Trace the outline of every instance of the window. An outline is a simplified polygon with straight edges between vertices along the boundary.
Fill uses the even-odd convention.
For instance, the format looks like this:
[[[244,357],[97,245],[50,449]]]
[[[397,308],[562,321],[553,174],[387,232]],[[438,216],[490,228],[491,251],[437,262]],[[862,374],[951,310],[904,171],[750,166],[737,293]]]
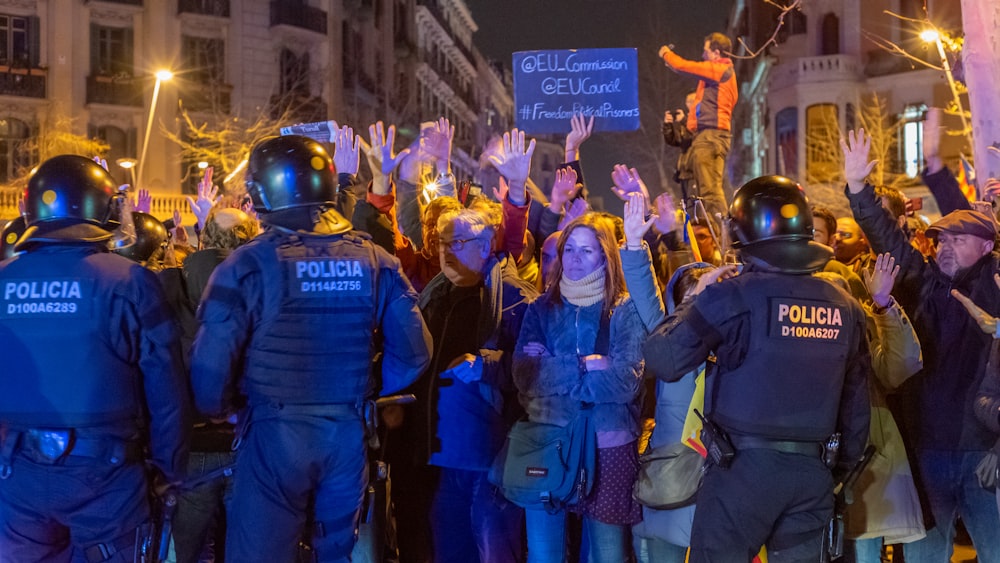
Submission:
[[[775,118],[776,150],[776,169],[778,174],[794,178],[798,176],[797,148],[798,136],[798,114],[796,106],[783,109],[777,113]]]
[[[299,56],[288,49],[282,49],[280,58],[281,95],[293,95],[306,98],[310,97],[310,71],[309,52]]]
[[[133,72],[133,30],[129,28],[110,27],[91,24],[91,74],[103,76],[122,75],[132,76]]]
[[[0,182],[9,182],[30,165],[31,156],[25,145],[30,135],[30,127],[22,121],[10,118],[1,118],[0,123]]]
[[[923,159],[923,122],[927,107],[923,104],[907,105],[900,117],[900,123],[898,149],[899,169],[911,178],[918,176],[924,164]]]
[[[828,13],[823,17],[822,24],[822,32],[821,55],[834,55],[840,53],[840,31],[839,18],[833,13]]]
[[[220,38],[206,38],[181,35],[181,56],[182,66],[185,70],[184,76],[185,80],[202,84],[225,82],[225,41]]]
[[[840,151],[839,144],[840,132],[838,116],[838,107],[834,104],[816,104],[807,108],[806,113],[807,132],[806,153],[806,169],[808,182],[826,182],[837,176],[840,171],[839,155]]]
[[[39,30],[39,19],[35,17],[26,17],[6,15],[0,15],[0,64],[19,67],[36,67],[40,64],[38,58],[40,50],[38,43],[40,37]]]

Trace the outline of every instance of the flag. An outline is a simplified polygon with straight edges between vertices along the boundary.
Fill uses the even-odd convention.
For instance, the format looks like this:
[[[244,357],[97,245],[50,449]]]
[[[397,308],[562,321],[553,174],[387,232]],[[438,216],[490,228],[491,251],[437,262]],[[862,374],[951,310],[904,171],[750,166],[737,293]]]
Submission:
[[[973,202],[980,199],[975,183],[975,172],[973,167],[964,155],[960,153],[960,164],[956,179],[962,193],[968,201]]]

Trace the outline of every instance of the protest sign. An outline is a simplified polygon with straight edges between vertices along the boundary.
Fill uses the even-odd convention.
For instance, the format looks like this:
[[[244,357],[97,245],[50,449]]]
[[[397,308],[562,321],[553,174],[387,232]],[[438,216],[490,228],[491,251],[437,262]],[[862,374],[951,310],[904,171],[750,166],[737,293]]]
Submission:
[[[594,131],[631,131],[639,128],[637,50],[627,49],[588,49],[515,52],[513,56],[516,127],[529,133],[567,133],[570,129],[570,117],[576,113],[595,117]]]

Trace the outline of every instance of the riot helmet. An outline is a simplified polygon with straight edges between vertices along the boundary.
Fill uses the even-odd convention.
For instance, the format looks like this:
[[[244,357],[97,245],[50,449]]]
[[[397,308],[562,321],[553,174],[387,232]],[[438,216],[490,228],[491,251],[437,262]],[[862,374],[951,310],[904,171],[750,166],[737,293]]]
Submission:
[[[729,210],[728,229],[732,245],[746,260],[789,273],[809,273],[822,268],[833,254],[830,249],[813,241],[813,216],[803,189],[791,179],[776,175],[759,177],[748,182],[738,189]]]
[[[111,248],[113,252],[138,263],[145,263],[161,249],[168,240],[168,233],[163,223],[151,215],[143,212],[132,211],[132,218],[135,231],[135,242],[126,246]]]
[[[8,223],[4,228],[0,237],[0,260],[5,260],[15,255],[15,245],[24,233],[27,227],[25,220],[23,216],[19,216]]]
[[[117,192],[115,182],[107,171],[92,160],[78,155],[59,155],[42,163],[30,178],[24,196],[27,228],[21,242],[55,242],[68,241],[97,242],[109,239],[118,222],[112,219],[112,202]]]
[[[249,158],[246,176],[247,191],[257,212],[263,214],[305,206],[334,205],[337,197],[337,174],[333,161],[320,143],[310,138],[296,134],[265,139],[254,146]]]

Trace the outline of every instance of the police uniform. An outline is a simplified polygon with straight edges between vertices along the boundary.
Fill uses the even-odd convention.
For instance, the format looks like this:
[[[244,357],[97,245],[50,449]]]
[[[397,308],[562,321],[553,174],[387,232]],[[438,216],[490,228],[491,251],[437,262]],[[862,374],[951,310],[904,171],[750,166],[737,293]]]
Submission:
[[[137,264],[107,251],[110,223],[78,215],[75,210],[105,213],[115,186],[104,170],[84,157],[60,156],[43,163],[28,184],[28,228],[20,245],[24,252],[0,264],[0,346],[4,351],[4,373],[0,380],[0,561],[21,563],[33,561],[131,561],[149,531],[142,526],[149,518],[146,475],[143,463],[147,451],[152,461],[170,482],[179,480],[184,466],[189,394],[182,367],[177,328],[155,276]]]
[[[320,145],[306,138],[291,136],[265,141],[253,151],[248,168],[248,187],[269,230],[233,252],[214,272],[197,315],[201,325],[192,350],[192,378],[196,402],[204,414],[226,414],[245,399],[242,427],[227,540],[227,561],[295,561],[299,540],[310,544],[318,561],[347,561],[354,542],[359,510],[367,477],[364,405],[378,390],[371,370],[379,338],[383,346],[381,392],[397,392],[413,382],[429,362],[430,337],[417,308],[415,292],[401,272],[398,261],[361,234],[349,231],[350,225],[334,209],[326,210],[310,230],[290,229],[273,215],[296,207],[281,198],[315,207],[329,200],[335,188],[332,163]],[[327,185],[330,193],[299,193],[318,185]]]
[[[767,177],[749,182],[737,194],[730,212],[733,238],[747,264],[740,275],[709,286],[691,302],[681,306],[650,338],[645,347],[647,367],[659,378],[673,382],[715,353],[717,368],[707,382],[705,406],[711,420],[728,433],[736,452],[729,469],[710,464],[699,492],[691,540],[691,561],[748,561],[766,544],[770,561],[819,561],[823,533],[834,508],[833,477],[823,459],[824,445],[833,433],[841,433],[840,459],[846,468],[861,458],[867,440],[870,407],[867,392],[870,361],[865,332],[865,315],[859,304],[843,290],[826,281],[809,275],[829,259],[829,251],[811,242],[811,214],[799,187],[787,179]]]

